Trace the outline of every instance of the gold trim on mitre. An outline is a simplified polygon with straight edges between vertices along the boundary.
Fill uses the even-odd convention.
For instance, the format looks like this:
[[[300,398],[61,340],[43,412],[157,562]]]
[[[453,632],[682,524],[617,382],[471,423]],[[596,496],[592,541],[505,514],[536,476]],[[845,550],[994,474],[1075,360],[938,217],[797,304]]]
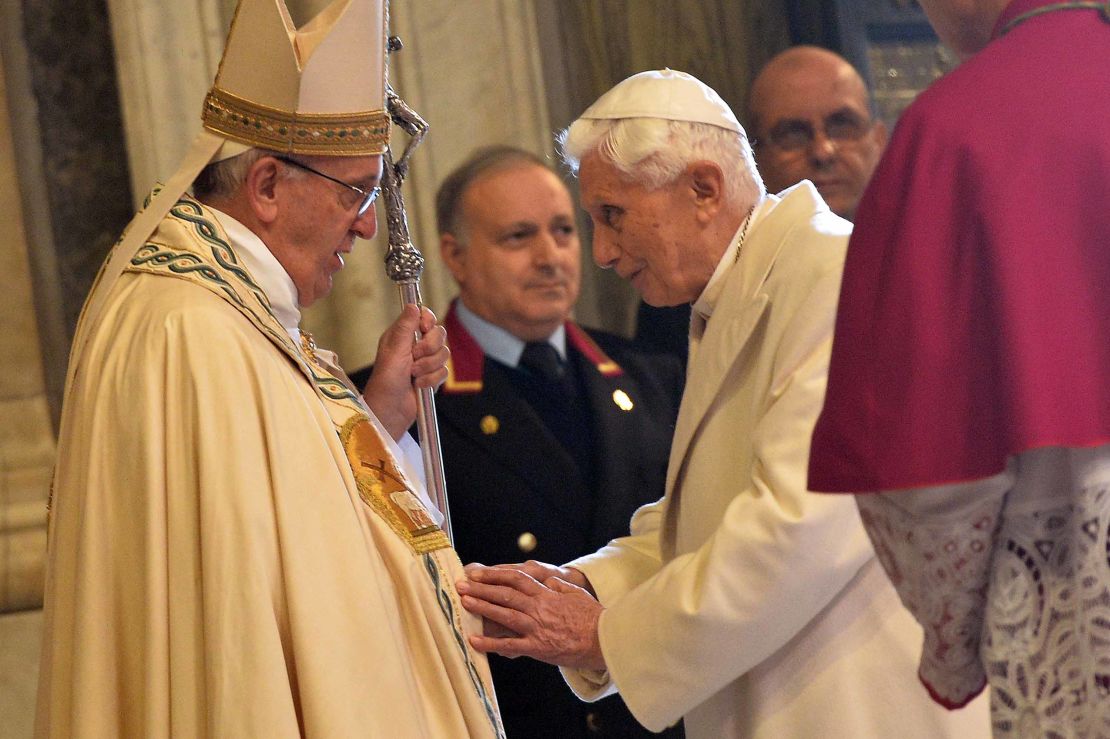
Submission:
[[[384,0],[333,0],[299,30],[294,24],[284,0],[239,0],[213,85],[205,99],[201,118],[206,129],[238,144],[275,150],[285,153],[330,156],[382,155],[388,146],[391,121],[385,110],[386,74],[385,52],[387,15]]]
[[[382,109],[348,114],[292,113],[252,102],[214,87],[206,96],[202,117],[205,127],[214,132],[247,145],[285,152],[318,155],[356,156],[382,154],[388,145],[391,123],[386,111]]]

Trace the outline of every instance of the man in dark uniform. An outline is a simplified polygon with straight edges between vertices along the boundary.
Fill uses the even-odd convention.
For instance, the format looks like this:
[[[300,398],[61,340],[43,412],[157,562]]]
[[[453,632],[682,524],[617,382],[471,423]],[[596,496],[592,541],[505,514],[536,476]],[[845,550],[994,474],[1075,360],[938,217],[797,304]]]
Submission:
[[[461,290],[445,319],[451,353],[448,381],[437,392],[437,407],[456,547],[463,559],[491,564],[524,560],[569,561],[628,533],[628,522],[635,508],[662,497],[671,436],[681,391],[682,371],[674,358],[645,354],[620,337],[582,328],[569,319],[580,285],[580,247],[571,197],[561,179],[536,156],[514,147],[481,148],[444,180],[437,194],[437,222],[442,256]],[[491,668],[508,737],[612,737],[655,736],[638,724],[616,696],[588,705],[574,697],[555,667],[527,659],[512,661],[491,655]]]

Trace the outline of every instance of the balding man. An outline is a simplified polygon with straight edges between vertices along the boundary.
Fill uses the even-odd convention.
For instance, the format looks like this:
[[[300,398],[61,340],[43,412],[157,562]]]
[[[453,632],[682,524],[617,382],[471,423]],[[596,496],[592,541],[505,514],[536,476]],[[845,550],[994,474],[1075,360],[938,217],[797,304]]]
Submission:
[[[885,124],[872,118],[868,89],[859,74],[845,59],[827,50],[811,46],[799,46],[788,49],[771,59],[763,68],[751,86],[747,103],[749,126],[754,138],[753,146],[757,162],[769,192],[779,192],[804,179],[810,180],[834,213],[849,220],[853,219],[859,200],[883,151],[888,136]]]

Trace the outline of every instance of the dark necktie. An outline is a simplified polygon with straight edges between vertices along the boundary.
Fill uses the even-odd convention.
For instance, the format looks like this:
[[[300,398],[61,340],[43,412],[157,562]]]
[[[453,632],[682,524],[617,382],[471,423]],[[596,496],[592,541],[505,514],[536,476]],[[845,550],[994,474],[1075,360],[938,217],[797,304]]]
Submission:
[[[567,362],[563,361],[554,347],[546,342],[527,343],[520,358],[514,380],[524,400],[531,406],[541,421],[565,450],[570,454],[589,489],[594,489],[593,436],[593,422],[581,378],[575,368],[575,360],[569,357]]]
[[[519,361],[519,366],[527,371],[535,377],[545,383],[561,383],[565,374],[565,369],[556,349],[549,342],[530,342],[525,345]]]

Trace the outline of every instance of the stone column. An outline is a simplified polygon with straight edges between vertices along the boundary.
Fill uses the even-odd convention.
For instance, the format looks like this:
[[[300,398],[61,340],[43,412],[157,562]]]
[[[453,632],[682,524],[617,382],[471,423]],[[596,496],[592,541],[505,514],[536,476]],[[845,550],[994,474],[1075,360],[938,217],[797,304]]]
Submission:
[[[5,238],[0,241],[0,333],[5,341],[0,378],[0,612],[41,606],[46,535],[46,507],[55,447],[43,373],[28,257],[28,248],[14,154],[5,78],[0,60],[0,223],[5,223]]]

